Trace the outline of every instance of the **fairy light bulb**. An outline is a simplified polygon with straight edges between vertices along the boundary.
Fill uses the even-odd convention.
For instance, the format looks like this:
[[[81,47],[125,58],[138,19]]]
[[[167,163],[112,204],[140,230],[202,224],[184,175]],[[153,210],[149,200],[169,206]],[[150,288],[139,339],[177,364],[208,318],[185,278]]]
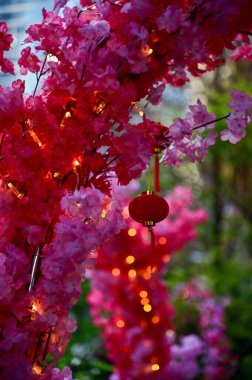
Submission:
[[[97,115],[100,115],[98,114],[102,113],[106,106],[106,103],[104,101],[100,101],[99,103],[95,108],[95,110],[94,110]]]
[[[121,319],[120,319],[116,322],[116,326],[120,328],[123,328],[125,325],[125,321]]]
[[[20,193],[16,187],[10,182],[8,182],[7,186],[18,199],[22,199],[24,196],[24,194]]]
[[[65,112],[63,117],[60,123],[60,128],[63,129],[66,125],[66,121],[72,117],[74,112],[75,107],[77,102],[75,98],[71,97],[69,97],[67,102],[63,108]]]
[[[113,268],[112,270],[112,274],[114,277],[118,277],[119,276],[121,272],[119,268]]]
[[[149,304],[150,300],[147,298],[142,298],[141,300],[141,304],[144,305],[145,305]]]
[[[148,292],[144,290],[142,290],[139,294],[141,298],[146,298],[148,296]]]
[[[144,305],[143,308],[145,312],[151,312],[152,308],[152,306],[148,303]]]
[[[92,100],[91,98],[92,105],[92,109],[95,114],[95,115],[99,116],[104,110],[106,107],[108,103],[108,102],[105,98],[102,92],[100,91],[94,91],[93,96]]]
[[[131,103],[131,104],[136,111],[138,112],[139,116],[143,117],[144,115],[144,111],[134,102]]]
[[[66,118],[70,118],[71,116],[71,112],[69,111],[67,111],[64,116]]]
[[[136,278],[136,274],[137,274],[135,270],[133,269],[132,269],[128,271],[128,277],[131,279],[135,279]]]
[[[41,141],[38,136],[33,129],[34,125],[34,121],[33,121],[30,119],[26,119],[24,123],[25,123],[26,131],[31,137],[36,144],[41,148],[43,147],[43,143]]]
[[[143,278],[147,280],[151,279],[151,272],[149,271],[147,271],[143,274]]]
[[[147,57],[153,53],[153,50],[148,44],[144,46],[144,48],[143,46],[141,50],[144,57]]]
[[[165,237],[161,237],[158,239],[158,243],[161,245],[165,245],[167,243],[167,239]]]
[[[134,237],[137,233],[136,229],[132,228],[131,227],[128,231],[128,234],[130,237]]]
[[[160,320],[160,317],[156,315],[152,317],[151,322],[154,324],[158,324]]]
[[[101,215],[102,218],[105,218],[107,214],[107,210],[105,209],[103,209]]]
[[[125,259],[127,264],[133,264],[135,261],[135,257],[131,255],[130,255],[125,258],[127,259]]]
[[[31,319],[32,321],[36,319],[36,314],[38,310],[38,309],[37,305],[33,303],[31,307]]]
[[[154,371],[158,371],[160,368],[159,364],[156,363],[151,366],[153,372]]]
[[[75,167],[80,166],[80,162],[76,159],[74,159],[73,162],[73,166]]]
[[[42,367],[37,364],[34,364],[32,368],[33,372],[38,375],[42,375]]]
[[[31,314],[31,318],[32,320],[36,319],[37,315],[37,314],[42,315],[44,312],[43,308],[39,301],[37,299],[33,299],[32,304],[30,310]]]
[[[65,127],[65,121],[70,118],[71,118],[72,115],[70,111],[66,111],[62,120],[60,124],[60,127],[63,128]]]
[[[81,163],[78,159],[74,158],[72,162],[72,165],[74,173],[77,173],[79,171]]]
[[[32,304],[32,307],[31,308],[33,312],[35,312],[39,309],[38,308],[36,304]]]
[[[29,129],[29,133],[35,143],[41,148],[43,145],[43,144],[39,138],[38,137],[36,133],[31,129],[30,131]]]
[[[57,172],[53,172],[53,178],[55,178],[56,179],[60,177],[60,173],[56,171]]]

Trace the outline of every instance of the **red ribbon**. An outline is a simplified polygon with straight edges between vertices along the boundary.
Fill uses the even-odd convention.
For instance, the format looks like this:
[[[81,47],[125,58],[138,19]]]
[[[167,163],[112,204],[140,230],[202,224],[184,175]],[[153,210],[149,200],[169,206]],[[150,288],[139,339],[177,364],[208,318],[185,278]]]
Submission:
[[[155,153],[155,162],[154,179],[154,189],[156,193],[159,193],[160,191],[159,173],[159,158],[158,153]]]

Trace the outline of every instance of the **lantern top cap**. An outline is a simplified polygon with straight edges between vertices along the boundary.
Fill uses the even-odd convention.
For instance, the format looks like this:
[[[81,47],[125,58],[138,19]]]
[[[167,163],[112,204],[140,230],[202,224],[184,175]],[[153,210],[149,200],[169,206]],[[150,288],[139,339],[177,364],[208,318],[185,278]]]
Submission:
[[[144,192],[142,192],[142,195],[153,195],[156,193],[154,191],[148,190]]]
[[[153,152],[158,154],[161,153],[164,148],[165,147],[157,146],[155,147],[154,148]]]

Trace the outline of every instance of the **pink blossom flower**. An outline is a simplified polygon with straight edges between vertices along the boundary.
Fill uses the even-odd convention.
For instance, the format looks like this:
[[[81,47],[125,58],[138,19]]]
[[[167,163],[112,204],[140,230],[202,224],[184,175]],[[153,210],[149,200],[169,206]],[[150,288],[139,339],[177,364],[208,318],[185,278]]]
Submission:
[[[54,0],[54,10],[56,14],[58,14],[61,8],[65,6],[67,4],[68,0]]]
[[[152,88],[150,90],[148,94],[147,99],[151,104],[156,105],[161,101],[163,93],[166,87],[164,83],[160,84],[159,85]]]
[[[235,61],[242,60],[240,59],[246,60],[251,62],[252,60],[252,44],[245,44],[247,45],[239,46],[237,47],[231,55],[231,57],[230,58]]]
[[[180,378],[185,379],[193,379],[200,374],[200,367],[198,363],[198,359],[204,352],[204,343],[202,339],[196,335],[187,335],[180,338],[180,344],[173,344],[171,347],[171,360],[169,365],[170,370]]]
[[[12,35],[7,33],[8,30],[7,25],[5,22],[0,22],[0,68],[2,72],[7,73],[14,74],[14,64],[4,57],[4,52],[9,50],[12,42],[13,42],[13,37]]]
[[[232,53],[230,58],[235,61],[242,59],[250,61],[252,60],[252,45],[250,42],[249,31],[248,34],[237,34],[237,35],[234,40],[235,48],[233,52]]]
[[[66,196],[62,198],[61,202],[61,206],[63,210],[65,210],[68,215],[73,216],[81,216],[84,218],[89,218],[96,217],[101,215],[102,209],[102,194],[98,190],[89,188],[84,189],[82,186],[79,190],[75,190],[73,194],[66,192]]]
[[[233,112],[228,118],[227,123],[228,129],[221,132],[221,138],[224,142],[228,140],[233,144],[237,143],[245,136],[246,132],[246,127],[249,122],[252,118],[251,113],[252,104],[252,100],[249,95],[241,91],[232,91],[230,92],[232,100],[229,105]]]
[[[31,48],[29,47],[27,47],[23,49],[21,53],[21,57],[19,58],[18,63],[20,67],[20,72],[22,75],[26,75],[28,71],[35,73],[39,71],[40,69],[40,61],[36,55],[32,53],[31,52]]]
[[[186,119],[184,120],[180,118],[176,118],[173,123],[169,128],[169,136],[171,136],[175,141],[178,140],[182,140],[182,138],[186,135],[190,135],[192,131],[192,126],[191,121]]]
[[[243,111],[248,112],[251,110],[252,106],[252,100],[250,96],[244,92],[242,91],[234,91],[234,90],[229,92],[232,98],[232,101],[228,103],[229,107],[235,111],[238,112]]]
[[[210,122],[215,120],[216,116],[213,114],[208,113],[208,112],[205,105],[199,100],[201,99],[197,99],[197,105],[190,105],[189,108],[190,112],[187,113],[187,117],[189,117],[194,123],[194,127],[197,127],[201,125],[202,124]],[[210,124],[209,127],[212,128],[214,127],[214,123],[212,124]],[[197,129],[200,131],[204,131],[205,129],[203,126],[202,129]]]
[[[182,9],[179,5],[169,5],[165,10],[163,14],[158,18],[157,23],[159,29],[165,29],[168,33],[172,33],[176,32],[181,25],[185,18],[185,15]]]

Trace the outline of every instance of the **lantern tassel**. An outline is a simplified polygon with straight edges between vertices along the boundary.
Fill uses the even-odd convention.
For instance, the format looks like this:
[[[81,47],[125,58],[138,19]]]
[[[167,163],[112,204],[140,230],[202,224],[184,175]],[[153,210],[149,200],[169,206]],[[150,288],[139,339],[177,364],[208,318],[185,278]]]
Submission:
[[[154,188],[156,193],[159,193],[160,191],[159,172],[160,174],[159,165],[159,157],[158,153],[155,153],[155,161],[154,178]]]
[[[154,267],[155,263],[155,235],[152,227],[149,227],[149,229],[151,240],[151,258],[150,269],[151,267],[150,271],[153,272]]]

